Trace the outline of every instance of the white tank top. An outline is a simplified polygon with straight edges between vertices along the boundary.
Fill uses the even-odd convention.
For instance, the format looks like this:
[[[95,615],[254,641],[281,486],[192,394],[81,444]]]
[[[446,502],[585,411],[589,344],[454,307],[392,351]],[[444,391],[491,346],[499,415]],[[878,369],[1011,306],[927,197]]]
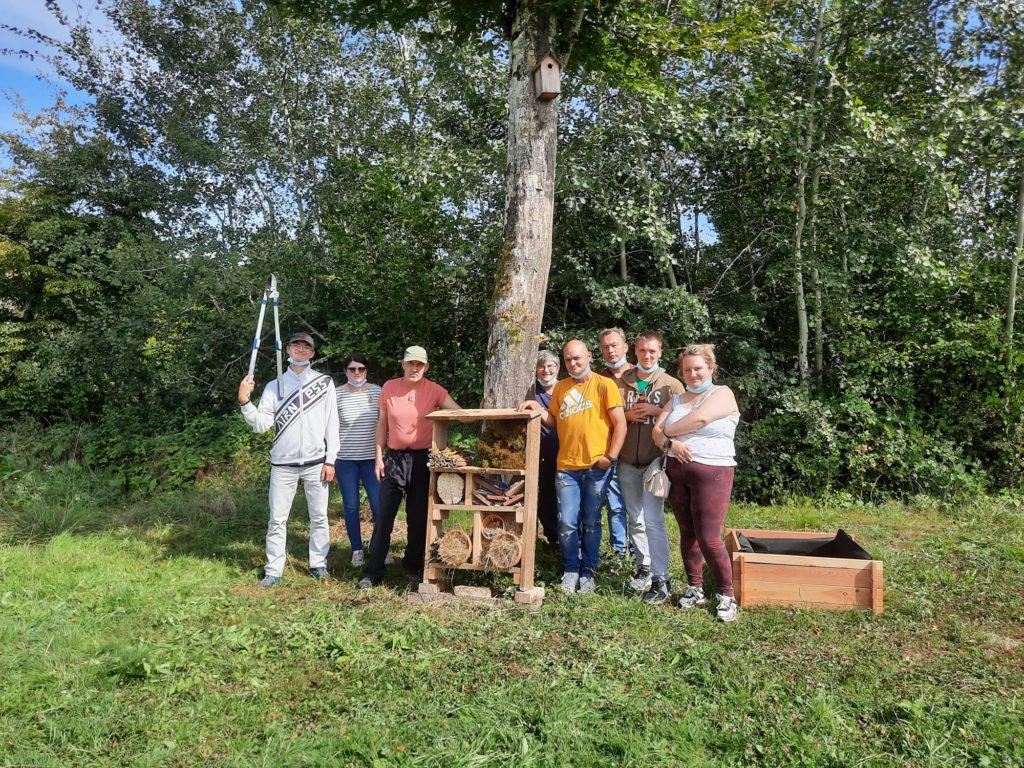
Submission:
[[[739,419],[739,414],[732,414],[725,417],[712,421],[697,431],[689,434],[677,436],[671,439],[683,441],[691,450],[694,462],[712,466],[736,466],[734,438]],[[673,408],[665,422],[665,426],[672,424],[690,413],[693,409],[692,404],[680,404],[680,395],[673,395]]]

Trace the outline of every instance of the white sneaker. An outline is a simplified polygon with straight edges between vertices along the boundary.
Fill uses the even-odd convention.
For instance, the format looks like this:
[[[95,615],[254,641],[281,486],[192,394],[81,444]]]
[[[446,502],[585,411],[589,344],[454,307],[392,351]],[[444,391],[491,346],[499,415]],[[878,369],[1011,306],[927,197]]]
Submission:
[[[650,589],[652,582],[651,573],[647,567],[639,566],[633,578],[630,582],[630,588],[635,591],[643,593]]]
[[[702,588],[693,586],[687,586],[686,590],[679,599],[678,604],[680,608],[688,609],[700,605],[704,605],[707,601]]]
[[[395,559],[393,557],[390,553],[386,555],[385,560],[385,566],[389,566],[393,564]]]
[[[736,621],[738,612],[738,606],[735,598],[731,596],[719,595],[719,602],[717,608],[717,615],[718,619],[724,622],[731,622]]]
[[[351,559],[351,565],[356,567],[364,565],[364,552],[361,548],[353,551]]]
[[[563,592],[567,595],[574,595],[578,586],[580,581],[579,574],[575,572],[567,572],[563,574],[561,581],[561,587]]]
[[[579,581],[579,594],[591,594],[595,592],[596,588],[596,579],[592,576],[582,576]]]

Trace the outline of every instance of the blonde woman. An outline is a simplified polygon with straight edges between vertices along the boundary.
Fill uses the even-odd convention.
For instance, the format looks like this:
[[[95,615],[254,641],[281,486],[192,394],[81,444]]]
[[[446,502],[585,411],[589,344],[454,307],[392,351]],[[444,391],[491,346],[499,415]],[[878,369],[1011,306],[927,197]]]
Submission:
[[[675,461],[669,461],[667,471],[672,484],[669,501],[680,528],[680,545],[688,582],[688,587],[679,601],[680,608],[690,608],[707,603],[703,588],[703,564],[707,561],[718,588],[719,598],[717,613],[719,620],[730,622],[737,619],[737,607],[732,584],[731,563],[723,542],[723,528],[731,497],[735,468],[734,436],[740,413],[731,389],[713,384],[716,365],[713,344],[695,344],[686,347],[679,355],[679,373],[687,391],[683,394],[673,397],[659,416],[653,431],[654,442],[669,449]]]

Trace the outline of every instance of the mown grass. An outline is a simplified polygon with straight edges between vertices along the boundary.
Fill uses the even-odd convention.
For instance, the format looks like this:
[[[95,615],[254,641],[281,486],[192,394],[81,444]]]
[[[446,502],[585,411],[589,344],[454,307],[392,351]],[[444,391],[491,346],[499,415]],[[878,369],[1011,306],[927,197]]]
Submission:
[[[131,505],[122,504],[79,467],[8,480],[0,512],[0,765],[156,765],[697,766],[1024,765],[1022,589],[1024,537],[1020,508],[1007,500],[948,510],[923,503],[866,508],[735,507],[729,523],[753,527],[847,528],[886,564],[886,614],[747,609],[735,625],[720,625],[710,612],[646,607],[627,594],[628,573],[602,572],[597,597],[569,600],[551,591],[539,612],[465,604],[411,605],[400,577],[371,592],[356,591],[347,545],[338,545],[329,563],[338,580],[323,585],[305,576],[304,502],[297,500],[290,535],[291,560],[282,585],[271,591],[256,588],[265,518],[264,488],[214,485]],[[554,554],[542,550],[539,578],[555,583],[559,574]],[[504,589],[508,579],[476,576]]]

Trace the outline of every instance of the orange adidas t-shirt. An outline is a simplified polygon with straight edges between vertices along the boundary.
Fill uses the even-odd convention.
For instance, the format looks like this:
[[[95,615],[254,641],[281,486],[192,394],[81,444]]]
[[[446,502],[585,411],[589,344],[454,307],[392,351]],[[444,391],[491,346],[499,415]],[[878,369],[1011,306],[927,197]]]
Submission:
[[[579,384],[570,377],[559,381],[553,389],[549,410],[555,421],[559,442],[559,448],[556,464],[557,470],[572,470],[589,469],[601,457],[607,454],[612,430],[609,412],[612,408],[623,406],[621,396],[614,380],[593,373],[585,383]]]

